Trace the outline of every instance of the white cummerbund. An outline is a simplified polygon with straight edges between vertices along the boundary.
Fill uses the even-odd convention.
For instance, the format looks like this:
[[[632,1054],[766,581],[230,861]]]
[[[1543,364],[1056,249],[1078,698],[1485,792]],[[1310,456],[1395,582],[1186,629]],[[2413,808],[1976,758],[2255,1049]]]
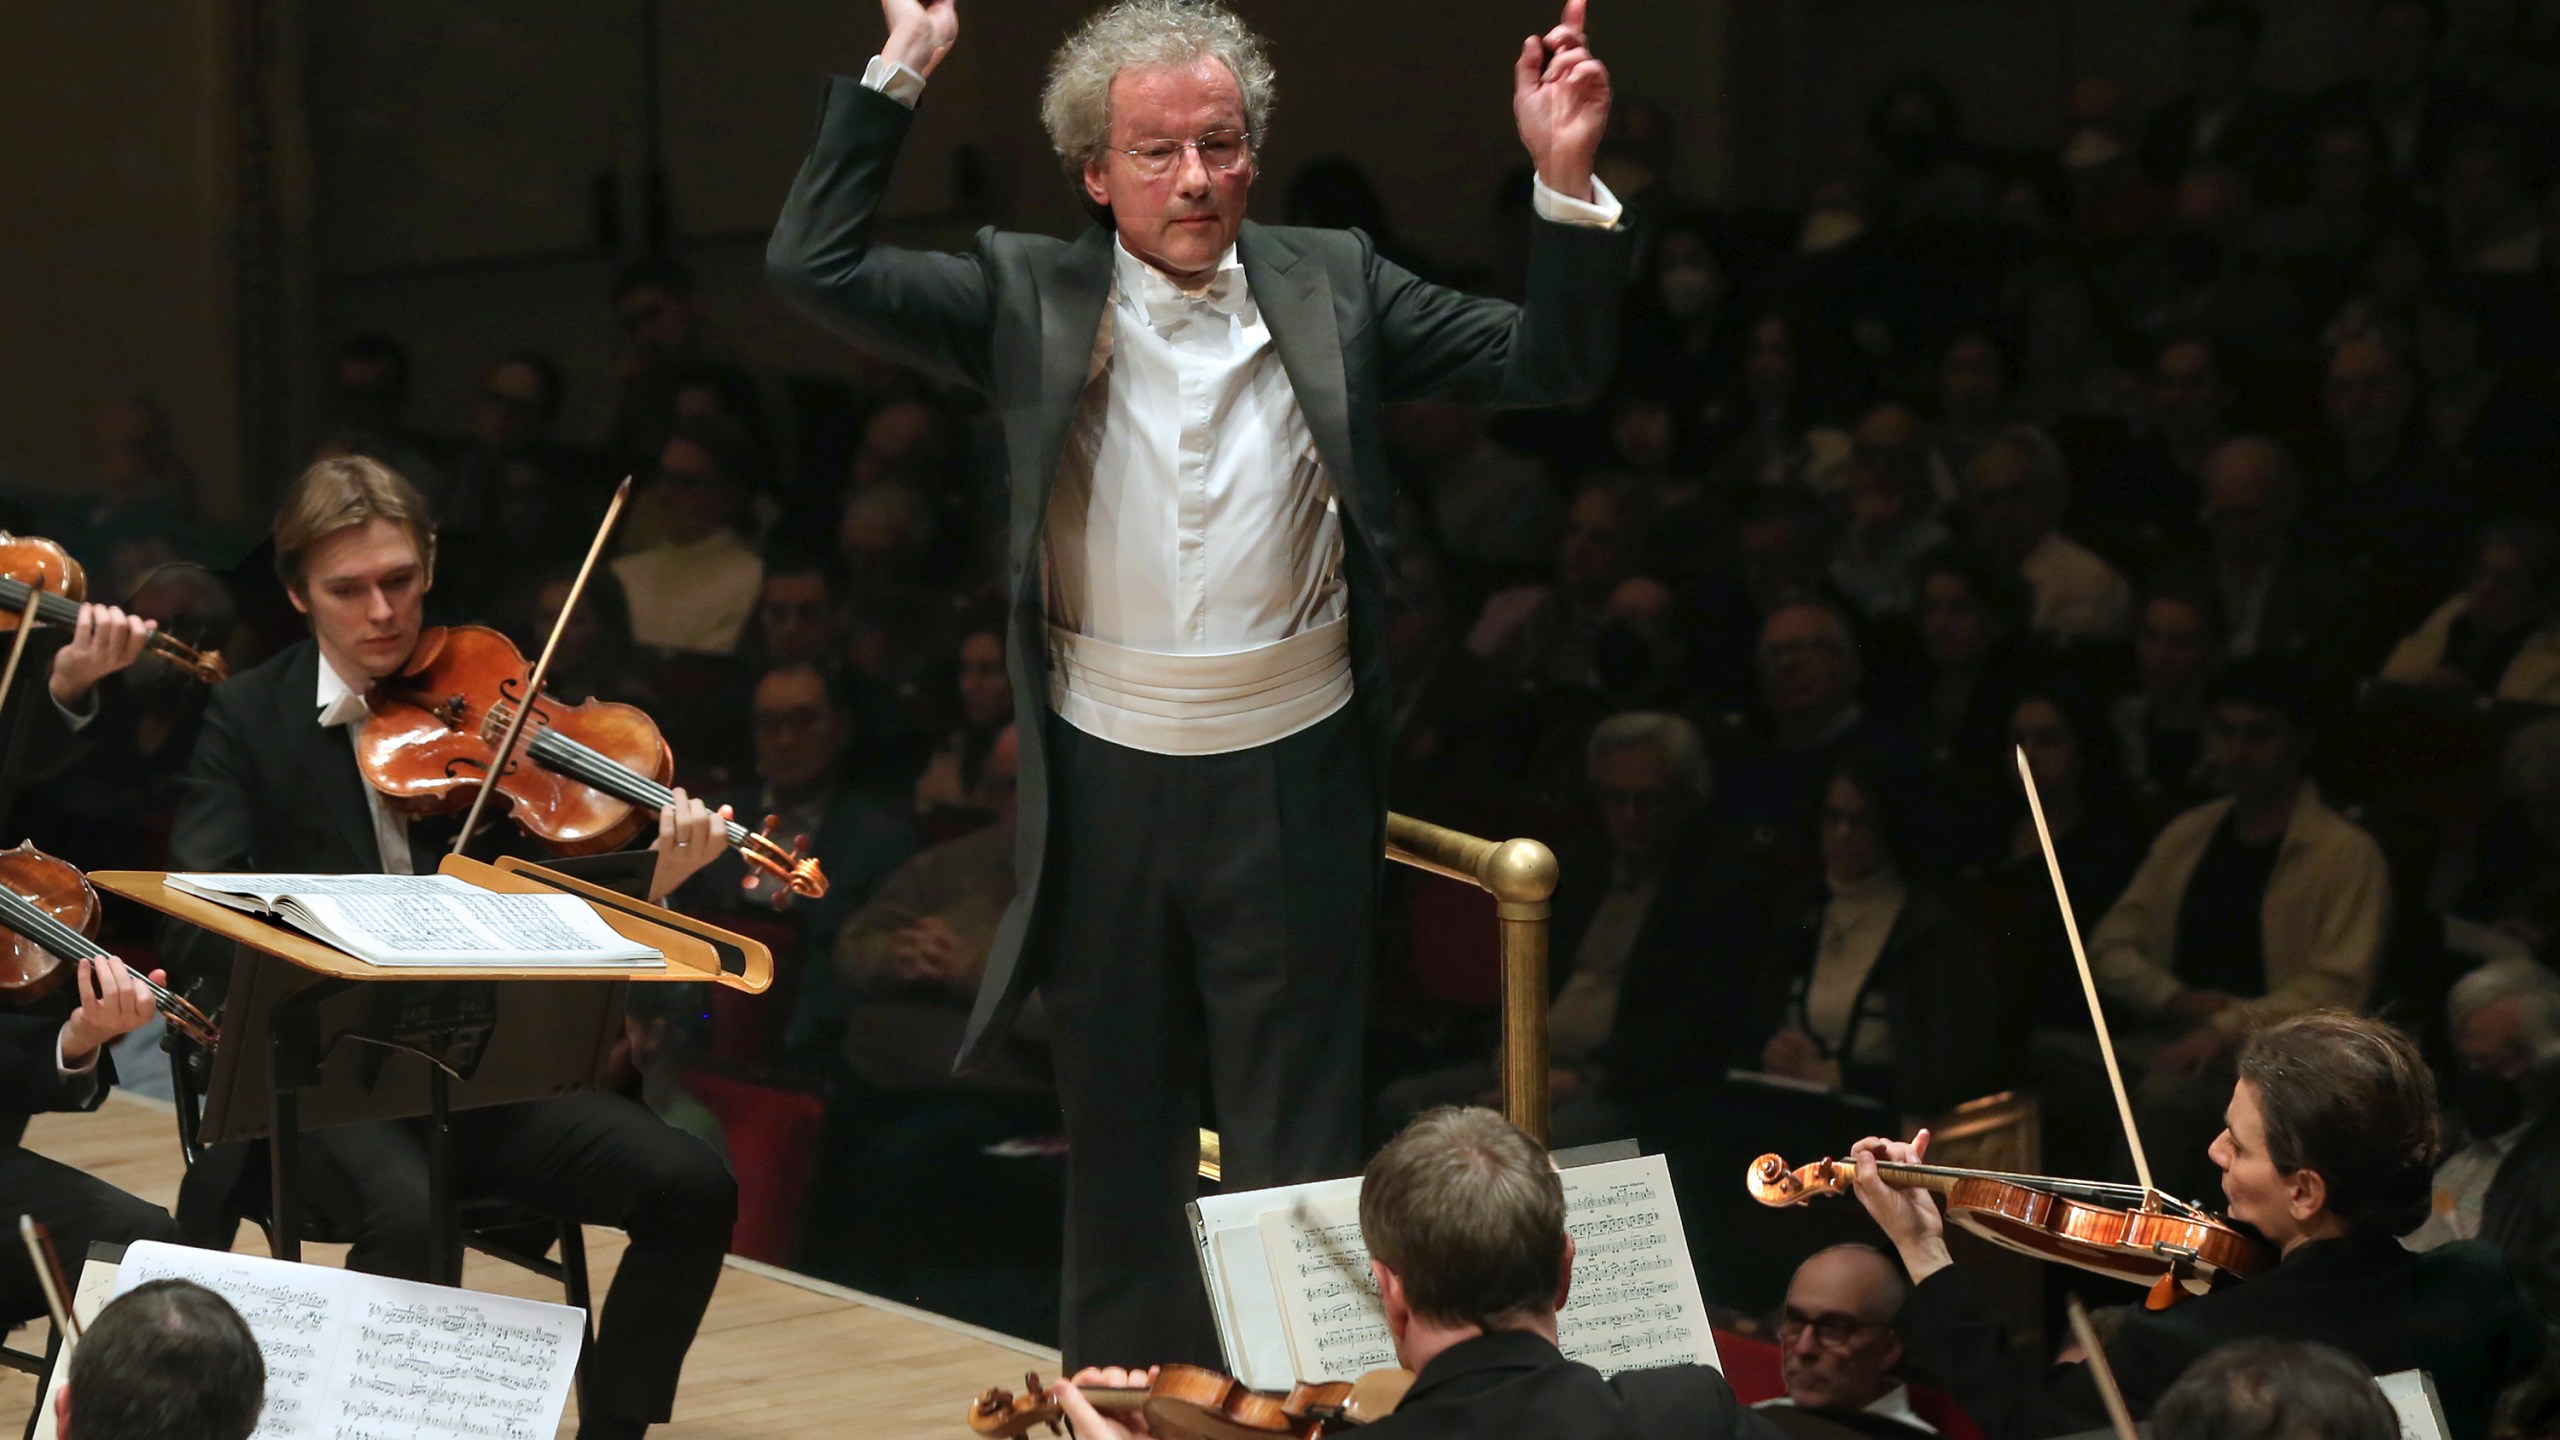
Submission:
[[[1230,752],[1271,743],[1314,725],[1338,711],[1354,693],[1347,617],[1264,647],[1221,654],[1172,654],[1132,650],[1050,626],[1049,700],[1052,708],[1077,729],[1115,744],[1159,754],[1200,755]]]

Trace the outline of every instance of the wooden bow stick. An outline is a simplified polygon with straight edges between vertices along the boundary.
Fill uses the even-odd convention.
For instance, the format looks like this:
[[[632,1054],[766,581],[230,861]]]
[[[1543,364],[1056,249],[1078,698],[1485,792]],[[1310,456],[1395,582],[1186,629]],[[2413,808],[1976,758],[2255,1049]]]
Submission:
[[[38,585],[30,584],[26,603],[10,647],[9,655],[4,668],[0,668],[0,707],[4,707],[13,687],[30,635],[33,630],[38,606],[45,592]]]
[[[516,708],[483,783],[453,843],[452,853],[459,855],[477,831],[482,814],[498,782],[512,762],[522,733],[539,703],[557,647],[632,490],[633,478],[627,475],[614,494],[529,677],[524,702]]]
[[[2147,1198],[2157,1195],[2101,1002],[2041,801],[2040,793],[2022,746],[2015,749],[2016,763],[2078,972],[2139,1184]]]
[[[2067,1310],[2070,1325],[2082,1349],[2118,1440],[2138,1440],[2138,1432],[2102,1342],[2096,1332],[2086,1307],[2077,1295],[2067,1296]]]
[[[21,1237],[40,1282],[59,1338],[64,1343],[77,1342],[82,1330],[70,1304],[71,1287],[46,1229],[29,1215],[22,1214],[19,1223]]]

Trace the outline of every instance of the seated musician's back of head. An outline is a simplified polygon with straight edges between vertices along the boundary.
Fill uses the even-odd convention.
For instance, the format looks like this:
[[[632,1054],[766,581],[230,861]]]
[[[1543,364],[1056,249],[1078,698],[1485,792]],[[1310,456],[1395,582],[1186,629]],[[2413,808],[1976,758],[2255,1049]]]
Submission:
[[[142,1285],[107,1305],[86,1328],[70,1357],[68,1379],[57,1395],[57,1433],[65,1440],[244,1440],[256,1428],[263,1404],[265,1372],[259,1349],[246,1323],[221,1295],[184,1280],[161,1280]]]
[[[1552,1336],[1554,1313],[1563,1303],[1572,1252],[1560,1179],[1538,1144],[1490,1109],[1442,1108],[1418,1117],[1375,1156],[1365,1170],[1359,1216],[1389,1320],[1403,1354],[1409,1335],[1543,1328]],[[1407,1365],[1419,1369],[1421,1362],[1407,1354]]]
[[[2394,1440],[2400,1429],[2397,1416],[2366,1368],[2348,1354],[2326,1345],[2260,1339],[2229,1344],[2198,1361],[2162,1397],[2152,1419],[2153,1440]]]

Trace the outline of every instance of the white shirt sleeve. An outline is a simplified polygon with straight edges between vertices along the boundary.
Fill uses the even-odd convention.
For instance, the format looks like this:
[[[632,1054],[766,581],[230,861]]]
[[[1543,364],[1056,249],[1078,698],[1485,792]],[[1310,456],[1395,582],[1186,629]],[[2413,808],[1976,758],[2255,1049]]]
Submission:
[[[1622,216],[1623,205],[1596,175],[1592,179],[1595,200],[1583,201],[1566,196],[1550,187],[1541,178],[1533,177],[1533,205],[1537,216],[1551,222],[1600,228],[1613,228]]]
[[[67,1078],[94,1074],[97,1067],[98,1058],[104,1047],[92,1051],[84,1062],[78,1066],[68,1065],[63,1056],[61,1031],[56,1030],[56,1062],[58,1072]]]
[[[861,80],[862,86],[880,93],[911,109],[917,104],[926,83],[923,75],[897,61],[876,55],[869,61]]]
[[[81,710],[75,710],[52,698],[49,691],[47,697],[75,733],[82,730],[95,719],[100,712],[101,705],[97,689],[93,685]]]

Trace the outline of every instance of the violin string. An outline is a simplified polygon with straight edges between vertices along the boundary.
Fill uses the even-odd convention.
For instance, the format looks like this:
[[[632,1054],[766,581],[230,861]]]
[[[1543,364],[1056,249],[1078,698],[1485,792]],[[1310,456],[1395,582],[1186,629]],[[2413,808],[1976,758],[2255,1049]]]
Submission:
[[[546,727],[536,733],[527,750],[536,761],[628,802],[657,810],[673,803],[672,791],[576,740]],[[734,820],[724,824],[729,843],[741,846],[752,833]]]
[[[1971,1178],[2001,1181],[2057,1191],[2067,1189],[2124,1198],[2138,1199],[2145,1193],[2141,1186],[2114,1182],[2062,1179],[2013,1173],[1915,1164],[1895,1164],[1888,1162],[1881,1167],[1918,1175],[1960,1179]]]
[[[60,593],[47,589],[42,592],[37,604],[37,616],[42,621],[59,624],[77,623],[79,605]],[[23,610],[31,587],[28,582],[11,577],[0,577],[0,606],[14,612]]]
[[[69,962],[109,953],[26,896],[0,886],[0,922],[33,940],[59,959]],[[136,976],[156,1000],[172,1005],[185,1003],[170,990],[136,971]]]

